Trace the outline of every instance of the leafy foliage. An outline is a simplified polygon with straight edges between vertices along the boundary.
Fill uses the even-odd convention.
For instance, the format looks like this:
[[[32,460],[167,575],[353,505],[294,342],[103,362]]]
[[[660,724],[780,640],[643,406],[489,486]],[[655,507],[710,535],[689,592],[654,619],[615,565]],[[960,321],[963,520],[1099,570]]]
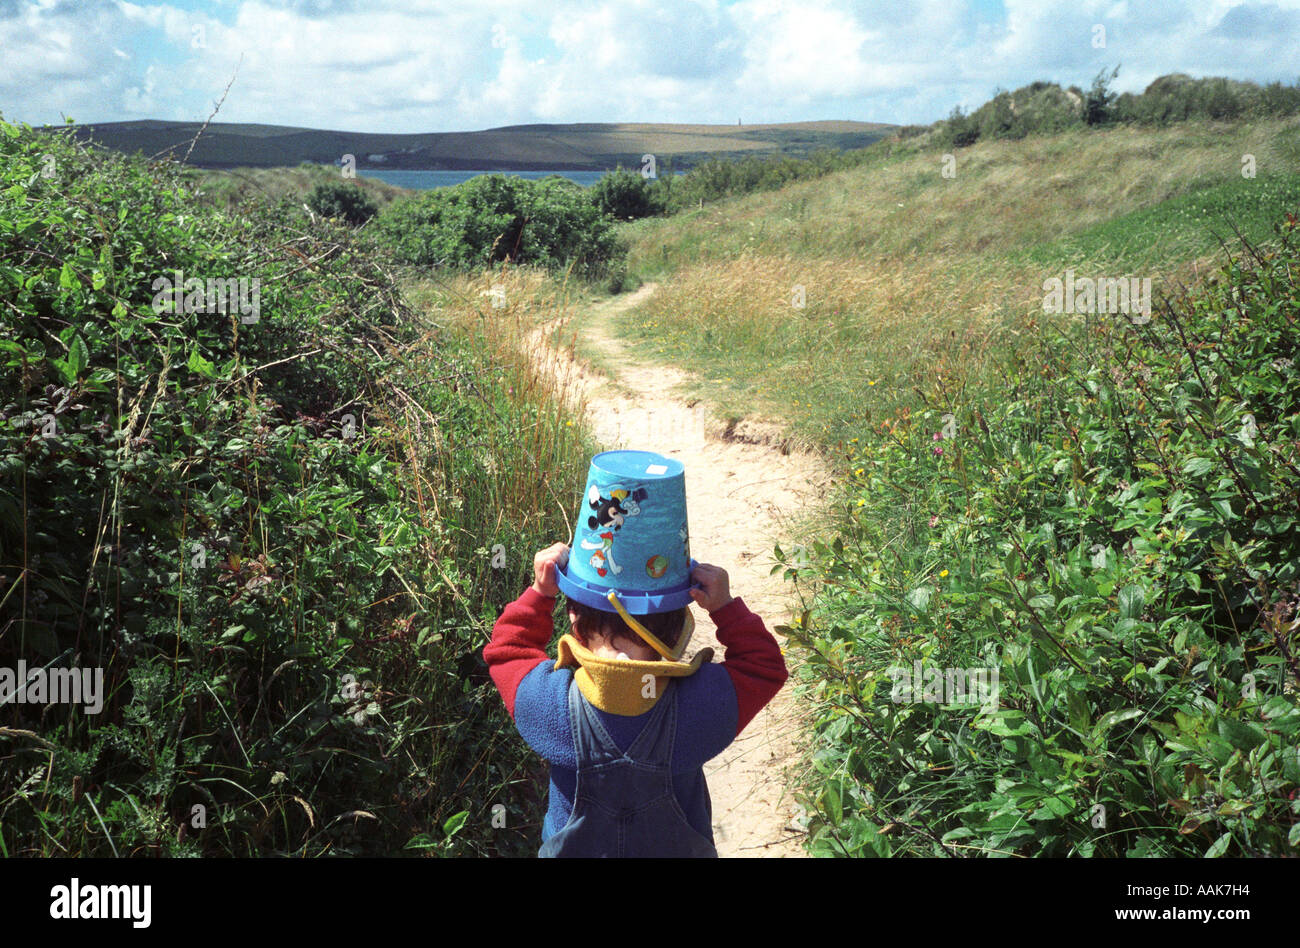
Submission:
[[[535,181],[499,174],[478,176],[453,187],[432,189],[417,196],[393,202],[378,220],[381,238],[400,262],[424,267],[433,266],[464,270],[504,262],[538,265],[557,272],[571,267],[582,277],[602,276],[625,256],[626,248],[618,241],[611,222],[576,183],[554,176]]]
[[[923,400],[852,441],[840,537],[816,546],[810,566],[788,571],[822,583],[817,608],[788,632],[811,656],[799,673],[815,709],[814,773],[806,789],[813,852],[822,855],[969,854],[1154,856],[1294,854],[1300,843],[1300,660],[1300,392],[1293,383],[1300,350],[1300,238],[1289,215],[1274,249],[1247,248],[1194,294],[1166,300],[1149,321],[1094,317],[1088,326],[1043,333],[1040,352],[1022,353],[1007,365],[1001,386],[980,396],[937,383]],[[952,701],[952,690],[899,691],[900,673],[917,669],[976,670],[999,680],[994,702]]]
[[[500,606],[524,587],[532,550],[565,527],[542,502],[504,499],[544,495],[544,480],[580,456],[575,437],[559,435],[541,451],[527,434],[552,423],[513,389],[489,350],[429,323],[408,308],[374,251],[348,228],[327,223],[305,232],[287,202],[255,202],[235,216],[198,201],[176,167],[89,153],[74,141],[0,122],[0,480],[0,668],[48,663],[104,669],[106,702],[97,716],[74,705],[10,704],[0,736],[0,840],[8,854],[392,854],[400,851],[526,853],[538,818],[532,758],[517,739],[478,655]],[[250,313],[191,280],[243,279],[260,288]],[[494,569],[488,552],[497,545],[511,553]],[[491,824],[495,804],[509,819]]]
[[[1101,125],[1109,123],[1113,118],[1112,107],[1117,95],[1109,88],[1118,73],[1118,66],[1108,76],[1103,69],[1094,79],[1093,84],[1084,99],[1083,116],[1084,123],[1088,125]]]
[[[360,226],[378,213],[378,208],[374,201],[357,185],[343,182],[323,182],[314,189],[307,199],[308,207],[327,218],[337,218],[353,226]]]
[[[632,220],[661,213],[664,208],[659,194],[640,173],[620,167],[614,171],[606,174],[589,189],[589,197],[602,213],[617,220]]]

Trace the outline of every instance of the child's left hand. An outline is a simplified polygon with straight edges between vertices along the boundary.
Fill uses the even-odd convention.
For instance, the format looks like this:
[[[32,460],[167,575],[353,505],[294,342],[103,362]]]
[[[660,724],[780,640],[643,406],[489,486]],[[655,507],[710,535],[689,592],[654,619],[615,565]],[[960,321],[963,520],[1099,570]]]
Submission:
[[[538,552],[534,559],[534,581],[531,588],[545,596],[553,598],[559,595],[559,588],[555,581],[556,568],[566,565],[570,550],[569,545],[560,542]]]

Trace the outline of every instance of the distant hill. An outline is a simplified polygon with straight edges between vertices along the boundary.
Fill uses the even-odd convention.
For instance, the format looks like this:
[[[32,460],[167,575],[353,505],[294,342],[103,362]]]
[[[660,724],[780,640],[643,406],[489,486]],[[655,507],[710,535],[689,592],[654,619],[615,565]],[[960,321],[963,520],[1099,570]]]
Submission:
[[[204,168],[293,166],[303,162],[338,163],[346,153],[355,156],[357,167],[434,170],[603,170],[640,165],[643,154],[654,154],[658,162],[671,157],[675,169],[687,169],[707,159],[763,155],[805,156],[821,149],[862,148],[891,134],[898,126],[858,121],[817,121],[758,125],[705,125],[638,123],[540,124],[510,126],[478,131],[410,134],[361,133],[251,124],[211,123],[189,156],[189,164]],[[76,136],[122,152],[183,157],[202,123],[146,120],[74,126]]]

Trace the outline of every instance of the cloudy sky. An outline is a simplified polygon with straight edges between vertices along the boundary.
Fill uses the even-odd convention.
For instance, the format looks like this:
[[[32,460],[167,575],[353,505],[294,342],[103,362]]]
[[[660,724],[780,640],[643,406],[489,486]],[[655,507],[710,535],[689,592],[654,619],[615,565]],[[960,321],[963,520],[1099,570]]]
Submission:
[[[1300,0],[672,0],[174,0],[158,3],[112,0],[0,0],[0,114],[29,124],[157,119],[202,120],[235,75],[218,120],[389,132],[469,130],[533,122],[775,122],[826,119],[927,123],[947,115],[954,105],[978,106],[999,87],[1014,88],[1040,78],[1087,87],[1099,70],[1120,66],[1117,91],[1138,91],[1157,76],[1172,72],[1294,83],[1300,78]]]

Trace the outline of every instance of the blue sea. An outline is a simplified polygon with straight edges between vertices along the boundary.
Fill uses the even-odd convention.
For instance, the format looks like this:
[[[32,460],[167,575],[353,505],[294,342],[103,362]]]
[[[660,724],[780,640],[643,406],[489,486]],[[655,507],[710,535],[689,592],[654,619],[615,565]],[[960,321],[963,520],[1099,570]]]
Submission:
[[[585,187],[593,184],[604,175],[605,171],[489,171],[463,170],[414,170],[358,169],[357,175],[374,178],[396,186],[412,189],[428,189],[459,184],[473,177],[485,174],[505,174],[535,180],[555,174],[572,180]]]

